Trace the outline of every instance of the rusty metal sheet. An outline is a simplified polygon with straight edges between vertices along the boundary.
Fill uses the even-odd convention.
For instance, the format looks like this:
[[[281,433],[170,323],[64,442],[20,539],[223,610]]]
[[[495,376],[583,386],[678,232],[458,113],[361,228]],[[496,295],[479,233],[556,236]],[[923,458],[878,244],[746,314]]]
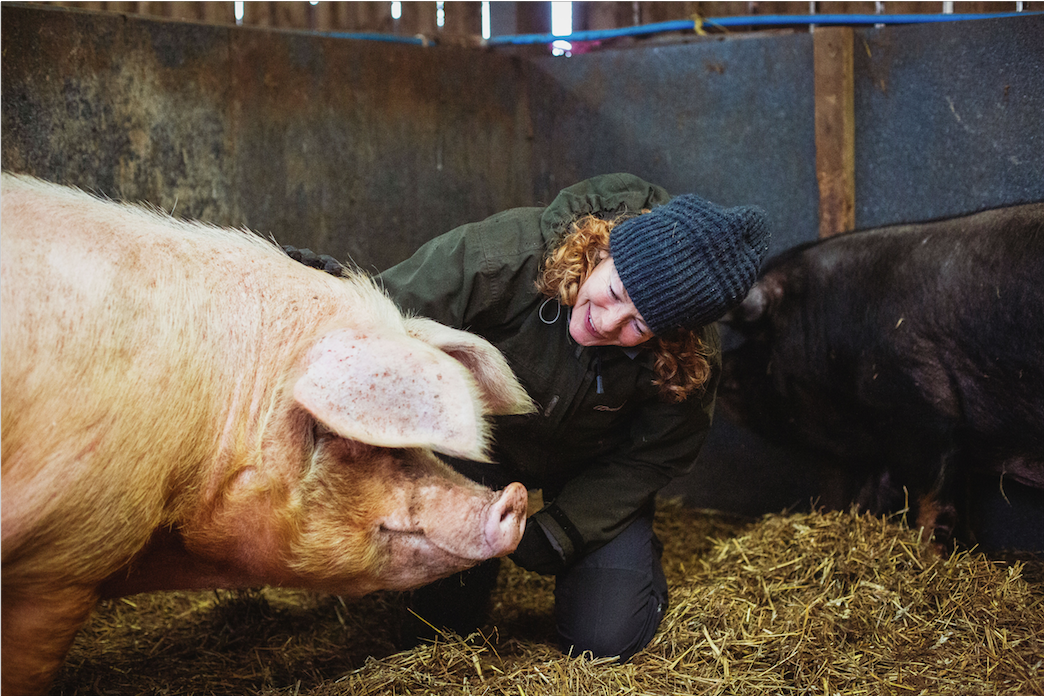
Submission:
[[[515,60],[450,48],[427,48],[327,38],[311,34],[157,21],[128,16],[4,4],[2,8],[2,166],[132,200],[144,200],[180,215],[254,229],[288,243],[314,248],[377,270],[408,256],[423,241],[458,224],[531,201],[530,161],[531,125]]]

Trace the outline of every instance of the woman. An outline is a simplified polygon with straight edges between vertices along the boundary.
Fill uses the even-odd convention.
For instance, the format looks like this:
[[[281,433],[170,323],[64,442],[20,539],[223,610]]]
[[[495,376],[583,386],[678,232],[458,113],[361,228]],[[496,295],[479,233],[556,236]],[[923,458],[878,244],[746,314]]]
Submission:
[[[503,417],[495,423],[494,465],[452,460],[460,472],[496,489],[516,480],[543,492],[544,507],[529,518],[525,534],[512,559],[526,569],[556,576],[555,619],[562,650],[628,659],[652,640],[668,601],[660,559],[661,546],[652,529],[655,494],[673,478],[690,471],[710,427],[720,363],[719,338],[714,321],[746,295],[769,245],[763,214],[754,208],[723,208],[690,194],[672,200],[665,190],[628,174],[598,176],[563,190],[547,208],[519,208],[455,229],[426,243],[412,257],[381,274],[380,281],[402,309],[483,335],[502,351],[540,410],[535,415]],[[499,565],[498,559],[413,593],[411,609],[422,619],[407,631],[422,638],[430,628],[449,628],[465,636],[482,624]]]

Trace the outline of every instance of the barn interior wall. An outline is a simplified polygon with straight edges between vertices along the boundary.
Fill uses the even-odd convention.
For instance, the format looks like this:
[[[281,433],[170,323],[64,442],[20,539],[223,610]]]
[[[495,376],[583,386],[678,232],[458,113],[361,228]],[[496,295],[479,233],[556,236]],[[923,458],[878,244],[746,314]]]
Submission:
[[[807,32],[748,34],[594,52],[567,58],[536,57],[450,46],[426,47],[339,39],[300,32],[174,22],[141,17],[6,4],[2,8],[2,167],[132,200],[144,200],[179,215],[254,229],[285,243],[309,247],[378,271],[404,258],[425,240],[462,223],[514,206],[546,204],[562,186],[605,171],[632,171],[679,193],[693,190],[726,204],[757,203],[770,214],[774,252],[816,237],[818,221],[811,35]],[[1032,16],[948,24],[858,29],[855,34],[856,224],[860,227],[952,215],[1044,197],[1044,18]],[[756,514],[830,495],[831,475],[804,461],[797,464],[720,417],[695,473],[671,489],[695,505]]]

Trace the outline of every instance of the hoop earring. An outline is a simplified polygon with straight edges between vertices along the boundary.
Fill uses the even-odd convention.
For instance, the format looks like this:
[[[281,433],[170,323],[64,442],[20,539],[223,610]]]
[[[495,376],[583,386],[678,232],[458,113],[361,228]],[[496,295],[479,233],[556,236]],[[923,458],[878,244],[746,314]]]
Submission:
[[[552,301],[556,299],[552,297],[548,297],[541,305],[538,312],[538,315],[541,321],[547,325],[553,325],[560,318],[561,312],[561,304],[556,301],[557,305],[557,311],[555,317],[549,320],[544,317],[544,308]]]

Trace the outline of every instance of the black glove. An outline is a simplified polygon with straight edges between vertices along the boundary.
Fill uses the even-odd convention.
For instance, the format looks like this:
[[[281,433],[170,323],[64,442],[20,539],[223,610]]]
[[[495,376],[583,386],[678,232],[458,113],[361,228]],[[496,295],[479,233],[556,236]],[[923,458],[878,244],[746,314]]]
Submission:
[[[342,275],[342,265],[335,259],[329,255],[321,254],[316,254],[308,248],[301,249],[288,245],[281,245],[284,252],[293,259],[309,267],[324,271],[332,275],[338,276]]]
[[[514,553],[509,556],[513,561],[524,569],[546,575],[556,575],[565,569],[566,561],[552,543],[548,534],[540,523],[540,517],[547,513],[539,512],[528,518],[525,532]]]

